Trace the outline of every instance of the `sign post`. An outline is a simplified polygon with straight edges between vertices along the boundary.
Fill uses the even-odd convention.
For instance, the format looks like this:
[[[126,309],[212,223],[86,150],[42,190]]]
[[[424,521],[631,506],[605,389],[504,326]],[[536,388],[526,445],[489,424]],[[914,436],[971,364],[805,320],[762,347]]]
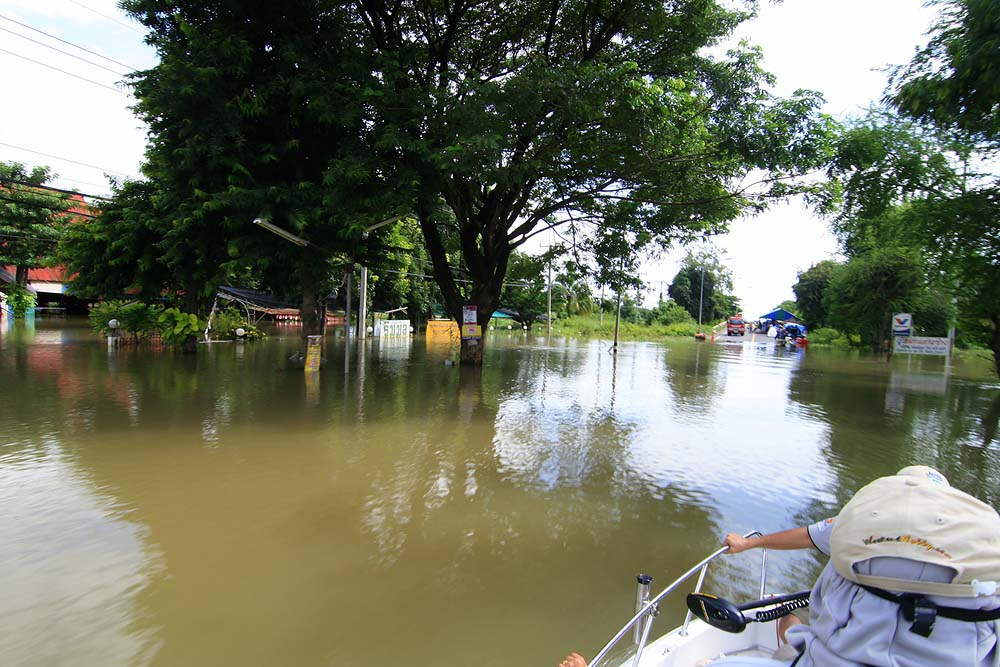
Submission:
[[[477,345],[482,336],[482,329],[478,322],[477,306],[473,305],[467,305],[463,307],[463,322],[461,330],[461,336],[463,340],[468,340],[470,345]]]

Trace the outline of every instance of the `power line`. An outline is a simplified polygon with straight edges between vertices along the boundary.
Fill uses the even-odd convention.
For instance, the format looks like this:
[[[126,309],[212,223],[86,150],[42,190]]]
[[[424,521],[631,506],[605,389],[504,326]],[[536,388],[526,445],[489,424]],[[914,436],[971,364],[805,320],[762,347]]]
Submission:
[[[79,213],[68,211],[65,209],[38,203],[25,201],[0,195],[0,200],[6,201],[31,208],[43,209],[65,214],[69,216],[81,217],[91,219],[96,219],[97,216],[85,213]]]
[[[108,71],[120,76],[125,76],[125,73],[123,73],[69,52],[47,44],[41,41],[36,40],[8,29],[0,27],[0,30],[4,31],[41,46],[55,51],[88,64]]]
[[[26,24],[22,23],[0,13],[1,18],[33,31],[73,47],[91,54],[103,59],[121,66],[131,71],[137,71],[137,69],[129,65],[125,64],[96,52],[55,36]]]
[[[90,168],[96,169],[103,172],[118,175],[127,178],[132,178],[127,174],[102,167],[97,166],[50,154],[10,144],[0,141],[0,145],[32,153],[46,157],[71,163]]]
[[[0,51],[33,63],[56,71],[61,73],[109,90],[124,95],[128,94],[116,88],[115,88],[72,73],[13,52],[1,48]]]
[[[145,33],[134,26],[123,22],[111,16],[102,13],[76,0],[69,0],[73,3],[106,19],[144,36]]]
[[[0,182],[7,183],[56,192],[69,195],[78,195],[95,199],[101,199],[106,200],[111,198],[75,191],[62,189],[42,184],[36,184],[12,178],[0,177]]]
[[[58,180],[79,183],[85,185],[102,188],[108,187],[106,183],[104,184],[97,183],[60,176],[59,175]],[[105,197],[109,197],[111,195],[102,195]]]

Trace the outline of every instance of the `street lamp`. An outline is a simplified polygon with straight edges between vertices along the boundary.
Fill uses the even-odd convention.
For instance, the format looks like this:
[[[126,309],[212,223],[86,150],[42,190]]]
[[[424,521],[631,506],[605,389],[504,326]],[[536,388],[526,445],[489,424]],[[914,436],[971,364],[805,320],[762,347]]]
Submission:
[[[300,247],[304,247],[310,244],[310,242],[284,229],[273,224],[266,219],[258,217],[253,220],[253,223],[279,236]]]
[[[272,223],[264,217],[254,218],[253,223],[300,247],[305,247],[311,245],[318,247],[310,242]],[[358,322],[358,336],[364,338],[367,332],[364,325],[367,314],[367,267],[361,264],[361,275],[359,313]],[[352,281],[354,259],[353,253],[347,274],[347,287],[345,317],[345,332],[349,338],[350,330]],[[366,238],[369,232],[408,216],[410,214],[399,214],[364,228],[361,233],[362,238]]]
[[[360,287],[358,321],[358,336],[363,339],[367,334],[365,323],[367,316],[367,266],[361,265]],[[370,232],[408,216],[408,214],[401,214],[389,218],[369,226],[362,230],[361,237],[366,238]],[[348,305],[350,297],[352,269],[348,273]],[[346,314],[349,328],[350,312],[349,305]]]

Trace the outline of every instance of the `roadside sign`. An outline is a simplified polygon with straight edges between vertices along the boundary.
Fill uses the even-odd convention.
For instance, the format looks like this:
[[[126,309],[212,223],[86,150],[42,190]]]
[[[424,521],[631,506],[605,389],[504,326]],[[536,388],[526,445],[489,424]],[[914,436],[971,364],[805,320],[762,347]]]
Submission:
[[[321,348],[322,336],[316,335],[310,335],[307,339],[307,348],[304,369],[307,373],[318,371],[320,367],[321,357]]]
[[[482,329],[480,325],[476,324],[464,324],[462,328],[462,339],[477,339],[482,337]]]
[[[910,336],[912,333],[912,328],[913,324],[912,319],[912,315],[908,313],[895,313],[892,318],[892,334],[895,336]]]
[[[477,306],[473,305],[467,305],[463,307],[463,324],[474,324],[478,323],[477,314]]]
[[[942,356],[949,356],[951,347],[951,339],[946,337],[925,337],[903,336],[894,336],[894,353],[901,354],[929,355]]]

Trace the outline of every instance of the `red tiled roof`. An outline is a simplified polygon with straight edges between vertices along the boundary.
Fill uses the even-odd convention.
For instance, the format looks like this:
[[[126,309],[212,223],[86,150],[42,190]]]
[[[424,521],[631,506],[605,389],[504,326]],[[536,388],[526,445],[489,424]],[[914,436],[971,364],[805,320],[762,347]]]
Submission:
[[[28,282],[43,282],[64,283],[68,281],[69,276],[65,266],[61,265],[56,267],[46,268],[33,268],[28,270]],[[16,266],[8,265],[3,268],[11,274],[16,276]]]

